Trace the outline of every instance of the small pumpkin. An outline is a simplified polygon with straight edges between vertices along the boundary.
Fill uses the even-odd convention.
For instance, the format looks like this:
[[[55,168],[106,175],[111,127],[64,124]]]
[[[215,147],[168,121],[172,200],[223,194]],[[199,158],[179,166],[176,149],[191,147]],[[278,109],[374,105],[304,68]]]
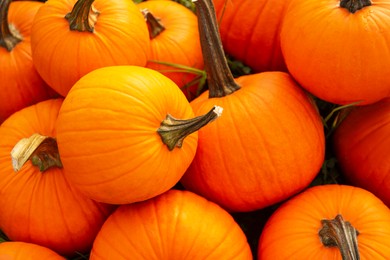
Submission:
[[[38,259],[53,260],[64,260],[66,259],[55,252],[45,247],[40,246],[35,244],[22,242],[12,241],[8,241],[6,242],[0,242],[0,259],[8,260],[34,260]]]
[[[62,104],[63,99],[50,99],[25,108],[11,115],[0,127],[0,228],[10,240],[27,242],[37,244],[48,248],[64,256],[74,256],[76,252],[88,252],[97,233],[105,220],[115,207],[95,202],[87,198],[67,181],[63,172],[55,140],[56,134],[56,122],[59,110]],[[42,141],[32,151],[30,149],[37,139]]]
[[[198,0],[196,4],[200,28],[199,28],[207,75],[208,90],[190,103],[196,115],[201,115],[211,103],[224,107],[224,116],[215,122],[199,130],[198,148],[194,159],[181,180],[184,187],[213,201],[230,211],[250,211],[263,208],[284,200],[305,188],[316,176],[324,160],[325,141],[322,121],[313,101],[294,81],[286,72],[265,72],[244,76],[234,79],[228,67],[218,33],[216,17],[211,0]]]
[[[260,237],[258,248],[258,259],[335,259],[384,259],[389,259],[390,253],[390,210],[378,197],[366,190],[356,187],[345,185],[328,185],[313,186],[282,204],[271,216],[264,227]]]
[[[199,81],[201,74],[195,72],[203,70],[203,58],[199,38],[197,19],[196,15],[183,5],[173,1],[143,1],[137,5],[143,13],[148,24],[150,39],[151,53],[146,67],[157,70],[175,82],[182,90],[188,99],[192,100],[200,90]]]
[[[73,87],[65,99],[60,111],[57,123],[57,141],[66,176],[77,188],[89,197],[98,201],[114,204],[124,204],[149,199],[166,191],[174,186],[179,180],[191,162],[196,152],[198,136],[196,131],[205,124],[216,118],[220,113],[211,106],[211,110],[203,116],[195,118],[191,107],[184,94],[173,81],[155,70],[136,66],[112,66],[95,70],[82,77]]]
[[[95,240],[91,253],[90,259],[143,259],[147,260],[156,259],[235,259],[239,260],[243,259],[252,260],[252,254],[244,233],[231,215],[214,203],[209,201],[202,197],[188,191],[178,190],[170,190],[165,193],[146,201],[127,205],[122,205],[108,218]]]
[[[335,154],[343,176],[346,177],[347,181],[353,185],[361,187],[370,191],[382,200],[390,207],[390,115],[390,98],[386,98],[373,104],[364,106],[355,107],[346,115],[344,119],[334,132],[333,141],[333,149]]]
[[[390,78],[382,75],[388,75],[390,71],[388,64],[390,63],[390,36],[387,32],[390,24],[390,1],[375,2],[368,0],[329,0],[325,1],[293,0],[289,6],[282,23],[281,34],[281,47],[289,71],[294,78],[300,83],[302,87],[321,99],[333,103],[343,105],[357,102],[361,105],[370,104],[390,96]]]
[[[9,0],[4,0],[0,2],[0,79],[1,84],[0,91],[0,123],[2,122],[12,114],[17,111],[23,108],[44,100],[54,97],[54,91],[50,89],[40,76],[33,66],[31,51],[31,40],[30,36],[34,15],[43,4],[35,1],[25,1],[13,2]]]
[[[36,14],[33,24],[31,38],[31,45],[34,64],[38,72],[47,83],[62,96],[66,96],[69,90],[80,77],[97,68],[114,65],[134,65],[145,66],[149,55],[149,41],[148,30],[144,19],[137,6],[130,0],[117,1],[113,0],[73,0],[69,1],[55,0],[49,0],[43,5]]]

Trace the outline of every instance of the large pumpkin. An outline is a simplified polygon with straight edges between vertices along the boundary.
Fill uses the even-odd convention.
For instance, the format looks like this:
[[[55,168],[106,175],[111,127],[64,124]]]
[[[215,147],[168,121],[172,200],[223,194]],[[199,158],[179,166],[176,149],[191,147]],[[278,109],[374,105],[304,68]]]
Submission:
[[[82,77],[73,87],[64,101],[59,116],[57,137],[59,149],[66,176],[75,186],[91,198],[98,201],[116,204],[125,204],[147,199],[162,193],[173,187],[179,180],[191,162],[195,154],[198,139],[197,132],[191,133],[199,125],[198,120],[204,121],[203,117],[192,120],[194,116],[192,109],[182,91],[170,79],[158,72],[151,69],[134,66],[112,66],[98,69]],[[176,119],[189,119],[184,121]]]
[[[221,259],[252,260],[252,254],[245,235],[231,215],[214,203],[207,200],[202,197],[188,191],[170,190],[163,194],[147,201],[120,206],[107,220],[95,240],[91,254],[90,260],[103,259],[142,259],[147,260],[178,259],[182,260],[189,259]]]
[[[384,260],[390,258],[390,210],[381,200],[371,193],[361,188],[343,185],[323,185],[313,187],[290,199],[279,207],[268,220],[262,231],[258,248],[258,259],[266,260],[283,259],[324,259],[328,260],[355,259],[367,259]]]
[[[310,0],[292,0],[284,18],[281,30],[281,45],[284,57],[289,71],[292,75],[303,87],[316,96],[326,101],[342,105],[360,101],[360,105],[373,103],[383,98],[390,96],[390,78],[386,76],[390,73],[390,35],[388,31],[390,24],[390,1],[350,0],[343,0],[339,1],[331,0],[314,1]]]
[[[33,19],[36,13],[43,4],[35,1],[25,1],[13,2],[9,0],[0,1],[0,83],[0,123],[13,113],[23,108],[54,96],[54,92],[46,84],[34,68],[31,53],[30,36]]]
[[[356,107],[348,114],[335,131],[333,138],[333,149],[341,169],[342,173],[351,184],[364,188],[372,192],[378,197],[384,201],[384,203],[390,207],[390,97],[371,105]]]
[[[58,159],[58,151],[53,141],[56,136],[56,122],[59,110],[62,104],[62,99],[55,99],[41,102],[17,112],[10,116],[0,127],[0,228],[10,240],[34,243],[51,249],[66,256],[73,256],[77,252],[88,252],[96,235],[106,218],[112,211],[113,207],[93,201],[87,198],[71,185],[66,179]],[[50,145],[42,146],[34,152],[34,156],[27,160],[24,165],[19,165],[23,158],[16,156],[18,150],[22,156],[24,152],[19,148],[25,145],[19,145],[25,143],[28,149],[29,143],[25,141],[31,136],[38,136],[33,134],[50,137]],[[43,172],[38,168],[50,161],[50,158],[57,159],[57,167],[51,167]],[[11,161],[11,150],[14,157]],[[15,166],[18,172],[13,171]],[[37,166],[33,165],[38,162]]]
[[[0,259],[5,260],[35,260],[39,259],[50,260],[64,260],[66,259],[55,252],[49,249],[35,244],[22,242],[13,241],[11,242],[0,242]]]
[[[39,10],[34,20],[31,37],[31,43],[34,65],[41,76],[50,86],[60,94],[65,96],[74,83],[82,76],[95,69],[106,66],[115,65],[137,65],[142,66],[146,64],[149,53],[149,39],[147,27],[142,14],[132,0],[124,0],[120,1],[112,0],[71,0],[67,1],[57,0],[49,0]]]
[[[218,36],[215,15],[212,14],[212,2],[208,0],[197,0],[197,6],[203,51],[209,89],[190,103],[196,115],[203,114],[212,103],[224,108],[224,115],[214,123],[206,126],[199,131],[198,148],[195,157],[181,182],[187,189],[198,193],[232,211],[249,211],[262,208],[281,201],[305,188],[316,176],[323,162],[325,145],[323,126],[318,111],[310,98],[293,80],[286,72],[267,72],[245,76],[234,79],[228,68]]]

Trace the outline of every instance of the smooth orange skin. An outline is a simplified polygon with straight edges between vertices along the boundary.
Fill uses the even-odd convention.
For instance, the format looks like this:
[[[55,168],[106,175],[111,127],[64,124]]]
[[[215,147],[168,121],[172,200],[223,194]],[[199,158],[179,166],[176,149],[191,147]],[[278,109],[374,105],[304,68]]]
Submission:
[[[223,114],[219,119],[199,130],[199,140],[196,156],[180,182],[187,188],[217,203],[230,211],[250,211],[263,208],[284,200],[303,189],[314,179],[323,162],[325,145],[323,128],[319,114],[312,102],[303,90],[299,88],[287,73],[279,72],[265,72],[235,79],[242,89],[221,98],[208,98],[208,91],[204,93],[198,98],[192,101],[191,105],[196,115],[203,114],[212,103],[224,108]]]
[[[264,227],[259,241],[258,260],[291,259],[309,259],[342,260],[340,252],[336,247],[324,247],[320,239],[318,233],[322,226],[321,219],[334,219],[337,214],[341,214],[344,220],[349,222],[360,232],[357,237],[360,259],[370,259],[381,260],[389,259],[390,253],[390,210],[381,200],[371,193],[361,188],[343,185],[323,185],[313,187],[290,199],[279,207],[269,219]]]
[[[373,1],[372,5],[359,10],[353,14],[346,9],[339,7],[339,0],[299,1],[292,0],[286,13],[281,30],[281,47],[289,72],[303,87],[316,96],[326,101],[342,105],[360,101],[359,105],[369,104],[390,96],[390,78],[385,76],[390,73],[389,65],[390,59],[390,35],[388,31],[390,24],[390,1]]]
[[[98,69],[81,78],[74,86],[65,99],[58,118],[58,145],[66,176],[72,183],[89,197],[99,201],[114,204],[126,204],[151,198],[164,192],[171,188],[179,181],[195,155],[197,144],[197,132],[186,137],[181,148],[174,148],[171,152],[162,141],[157,130],[168,113],[179,119],[187,119],[195,117],[192,109],[182,91],[167,77],[151,69],[134,66],[115,66]]]
[[[197,77],[195,74],[187,72],[165,72],[171,70],[178,70],[171,66],[162,65],[151,61],[153,60],[182,65],[201,70],[203,70],[204,65],[202,52],[200,44],[198,28],[198,21],[195,14],[183,5],[173,1],[145,1],[138,4],[139,9],[147,8],[156,18],[158,18],[165,28],[159,35],[151,40],[151,53],[146,67],[157,70],[174,81],[183,91],[189,100],[193,99],[197,92],[198,84],[188,84]]]
[[[280,45],[280,30],[281,22],[289,1],[285,0],[259,0],[255,1],[245,0],[213,0],[219,24],[220,34],[225,51],[234,58],[243,62],[255,72],[272,71],[287,71]]]
[[[2,122],[12,114],[17,111],[23,108],[44,100],[54,97],[54,91],[50,89],[37,72],[33,65],[31,50],[31,40],[30,36],[33,19],[35,14],[42,5],[42,3],[35,1],[22,1],[18,2],[11,2],[8,15],[9,24],[12,24],[19,32],[23,36],[23,40],[16,45],[14,49],[9,52],[6,48],[0,47],[0,107],[0,123]]]
[[[33,243],[50,248],[60,254],[67,256],[74,256],[75,252],[88,252],[96,235],[106,218],[113,211],[113,206],[98,203],[87,198],[70,184],[65,178],[62,168],[51,168],[43,173],[29,161],[16,173],[13,169],[10,153],[12,149],[20,139],[29,137],[34,133],[55,137],[56,133],[55,123],[63,99],[54,99],[41,102],[17,112],[4,121],[0,128],[0,229],[13,241],[20,241]]]
[[[390,97],[374,104],[358,107],[352,110],[336,130],[333,137],[333,148],[337,159],[343,174],[350,183],[368,190],[384,201],[385,204],[390,207]]]
[[[95,0],[92,5],[100,12],[93,33],[69,30],[69,22],[63,17],[71,11],[76,0],[52,0],[46,2],[38,12],[34,20],[31,38],[31,44],[34,64],[38,72],[49,85],[64,97],[78,79],[92,70],[106,66],[119,65],[132,65],[145,66],[149,55],[149,39],[147,27],[143,17],[138,8],[131,0],[118,1],[114,0]]]
[[[35,260],[39,259],[52,260],[64,260],[66,259],[53,251],[49,249],[35,244],[30,243],[11,241],[13,242],[4,242],[0,243],[0,259],[5,260]]]
[[[253,259],[251,251],[245,235],[231,215],[217,205],[195,194],[188,191],[171,190],[159,196],[144,202],[121,206],[108,219],[97,236],[91,252],[90,260],[107,259],[143,259],[147,260],[196,259],[226,259],[249,260]]]

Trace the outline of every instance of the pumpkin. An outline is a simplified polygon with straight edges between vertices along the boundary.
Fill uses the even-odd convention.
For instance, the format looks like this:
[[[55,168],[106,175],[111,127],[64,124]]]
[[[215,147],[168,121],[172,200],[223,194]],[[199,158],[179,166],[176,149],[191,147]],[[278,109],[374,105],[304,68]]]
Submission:
[[[198,136],[196,130],[217,116],[213,108],[204,116],[195,118],[190,105],[183,93],[173,81],[155,70],[136,66],[113,66],[101,68],[89,73],[80,79],[72,88],[65,99],[60,111],[57,123],[57,138],[58,146],[66,176],[76,187],[89,197],[98,201],[114,204],[126,204],[151,198],[164,192],[173,187],[182,176],[195,155]]]
[[[51,99],[36,104],[19,111],[10,116],[0,127],[0,228],[10,240],[33,243],[49,248],[62,255],[72,256],[77,252],[88,252],[96,235],[104,221],[113,210],[114,206],[98,203],[87,198],[75,188],[66,180],[58,155],[58,151],[55,140],[56,134],[56,129],[55,125],[59,110],[62,104],[62,99]],[[29,142],[42,139],[42,144],[33,150],[34,153],[23,160],[23,157],[16,154],[24,155],[35,142]],[[10,155],[11,151],[13,156],[12,161]]]
[[[0,242],[0,259],[8,260],[34,260],[38,259],[53,260],[65,260],[65,258],[59,255],[53,251],[49,249],[35,244],[22,242],[13,241],[11,242]]]
[[[312,100],[293,80],[286,72],[265,72],[233,78],[226,61],[217,30],[216,18],[211,0],[197,0],[197,6],[200,28],[199,27],[209,90],[190,102],[196,116],[202,114],[211,103],[224,108],[224,116],[215,122],[199,130],[198,148],[194,159],[181,180],[184,187],[213,201],[230,211],[250,211],[263,208],[284,200],[305,188],[316,176],[323,162],[325,145],[323,127],[320,116]]]
[[[200,87],[197,82],[201,75],[199,71],[203,69],[203,62],[202,51],[200,45],[198,29],[197,18],[195,14],[183,5],[173,1],[145,1],[138,4],[139,9],[143,12],[148,25],[151,42],[151,53],[146,67],[156,70],[173,80],[182,90],[190,101],[200,92]]]
[[[134,65],[145,66],[149,53],[149,41],[148,30],[144,19],[137,6],[130,0],[117,1],[113,0],[83,0],[75,1],[49,0],[43,5],[36,14],[33,24],[31,38],[31,45],[34,64],[38,72],[47,83],[62,96],[66,96],[69,90],[80,77],[97,68],[114,65]]]
[[[109,217],[96,237],[91,253],[90,259],[148,259],[234,259],[252,259],[252,254],[246,238],[240,227],[227,212],[214,203],[209,201],[202,197],[188,191],[178,190],[170,190],[165,193],[146,201],[121,206]]]
[[[390,36],[387,32],[390,22],[390,1],[382,1],[371,4],[371,0],[343,0],[339,1],[327,0],[321,1],[301,0],[297,1],[292,0],[283,20],[281,31],[281,47],[289,72],[300,84],[304,88],[319,98],[328,102],[343,105],[357,102],[361,105],[373,103],[390,95],[390,78],[382,76],[389,74],[390,50]]]
[[[13,2],[9,0],[5,0],[0,3],[0,75],[1,88],[0,86],[0,123],[13,113],[23,108],[49,98],[54,97],[54,93],[43,80],[34,68],[31,53],[31,41],[30,37],[32,24],[34,16],[38,10],[42,5],[42,3],[31,1]]]
[[[329,184],[312,187],[282,204],[271,216],[264,227],[259,240],[258,251],[258,259],[347,259],[389,259],[390,253],[390,210],[382,201],[369,191],[356,187],[345,185]]]
[[[213,0],[219,24],[220,35],[225,51],[235,59],[243,62],[255,72],[272,71],[287,71],[286,65],[282,53],[280,43],[280,29],[283,17],[289,1],[285,0],[259,0],[255,1],[241,0]]]
[[[369,190],[382,200],[387,205],[390,207],[390,132],[390,98],[385,99],[370,105],[356,107],[349,112],[339,126],[335,130],[333,138],[333,149],[335,154],[343,176],[353,185]]]

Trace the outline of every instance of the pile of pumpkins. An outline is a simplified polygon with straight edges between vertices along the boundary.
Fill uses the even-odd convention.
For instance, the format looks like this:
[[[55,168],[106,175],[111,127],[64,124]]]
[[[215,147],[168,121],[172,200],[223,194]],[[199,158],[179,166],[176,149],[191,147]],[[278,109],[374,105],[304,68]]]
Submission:
[[[390,259],[390,80],[386,72],[390,67],[390,0],[378,3],[368,0],[313,1],[309,0],[276,1],[218,0],[177,1],[169,0],[74,0],[20,1],[0,0],[0,229],[6,238],[0,244],[0,256],[15,259],[77,259],[81,256],[91,259],[341,259]],[[271,208],[272,212],[265,221],[252,244],[244,224],[237,221],[236,214],[248,214]],[[328,165],[330,157],[335,160],[343,182],[312,184]],[[233,76],[232,59],[246,65],[251,72]],[[319,103],[330,105],[333,109],[328,115],[324,115]]]

